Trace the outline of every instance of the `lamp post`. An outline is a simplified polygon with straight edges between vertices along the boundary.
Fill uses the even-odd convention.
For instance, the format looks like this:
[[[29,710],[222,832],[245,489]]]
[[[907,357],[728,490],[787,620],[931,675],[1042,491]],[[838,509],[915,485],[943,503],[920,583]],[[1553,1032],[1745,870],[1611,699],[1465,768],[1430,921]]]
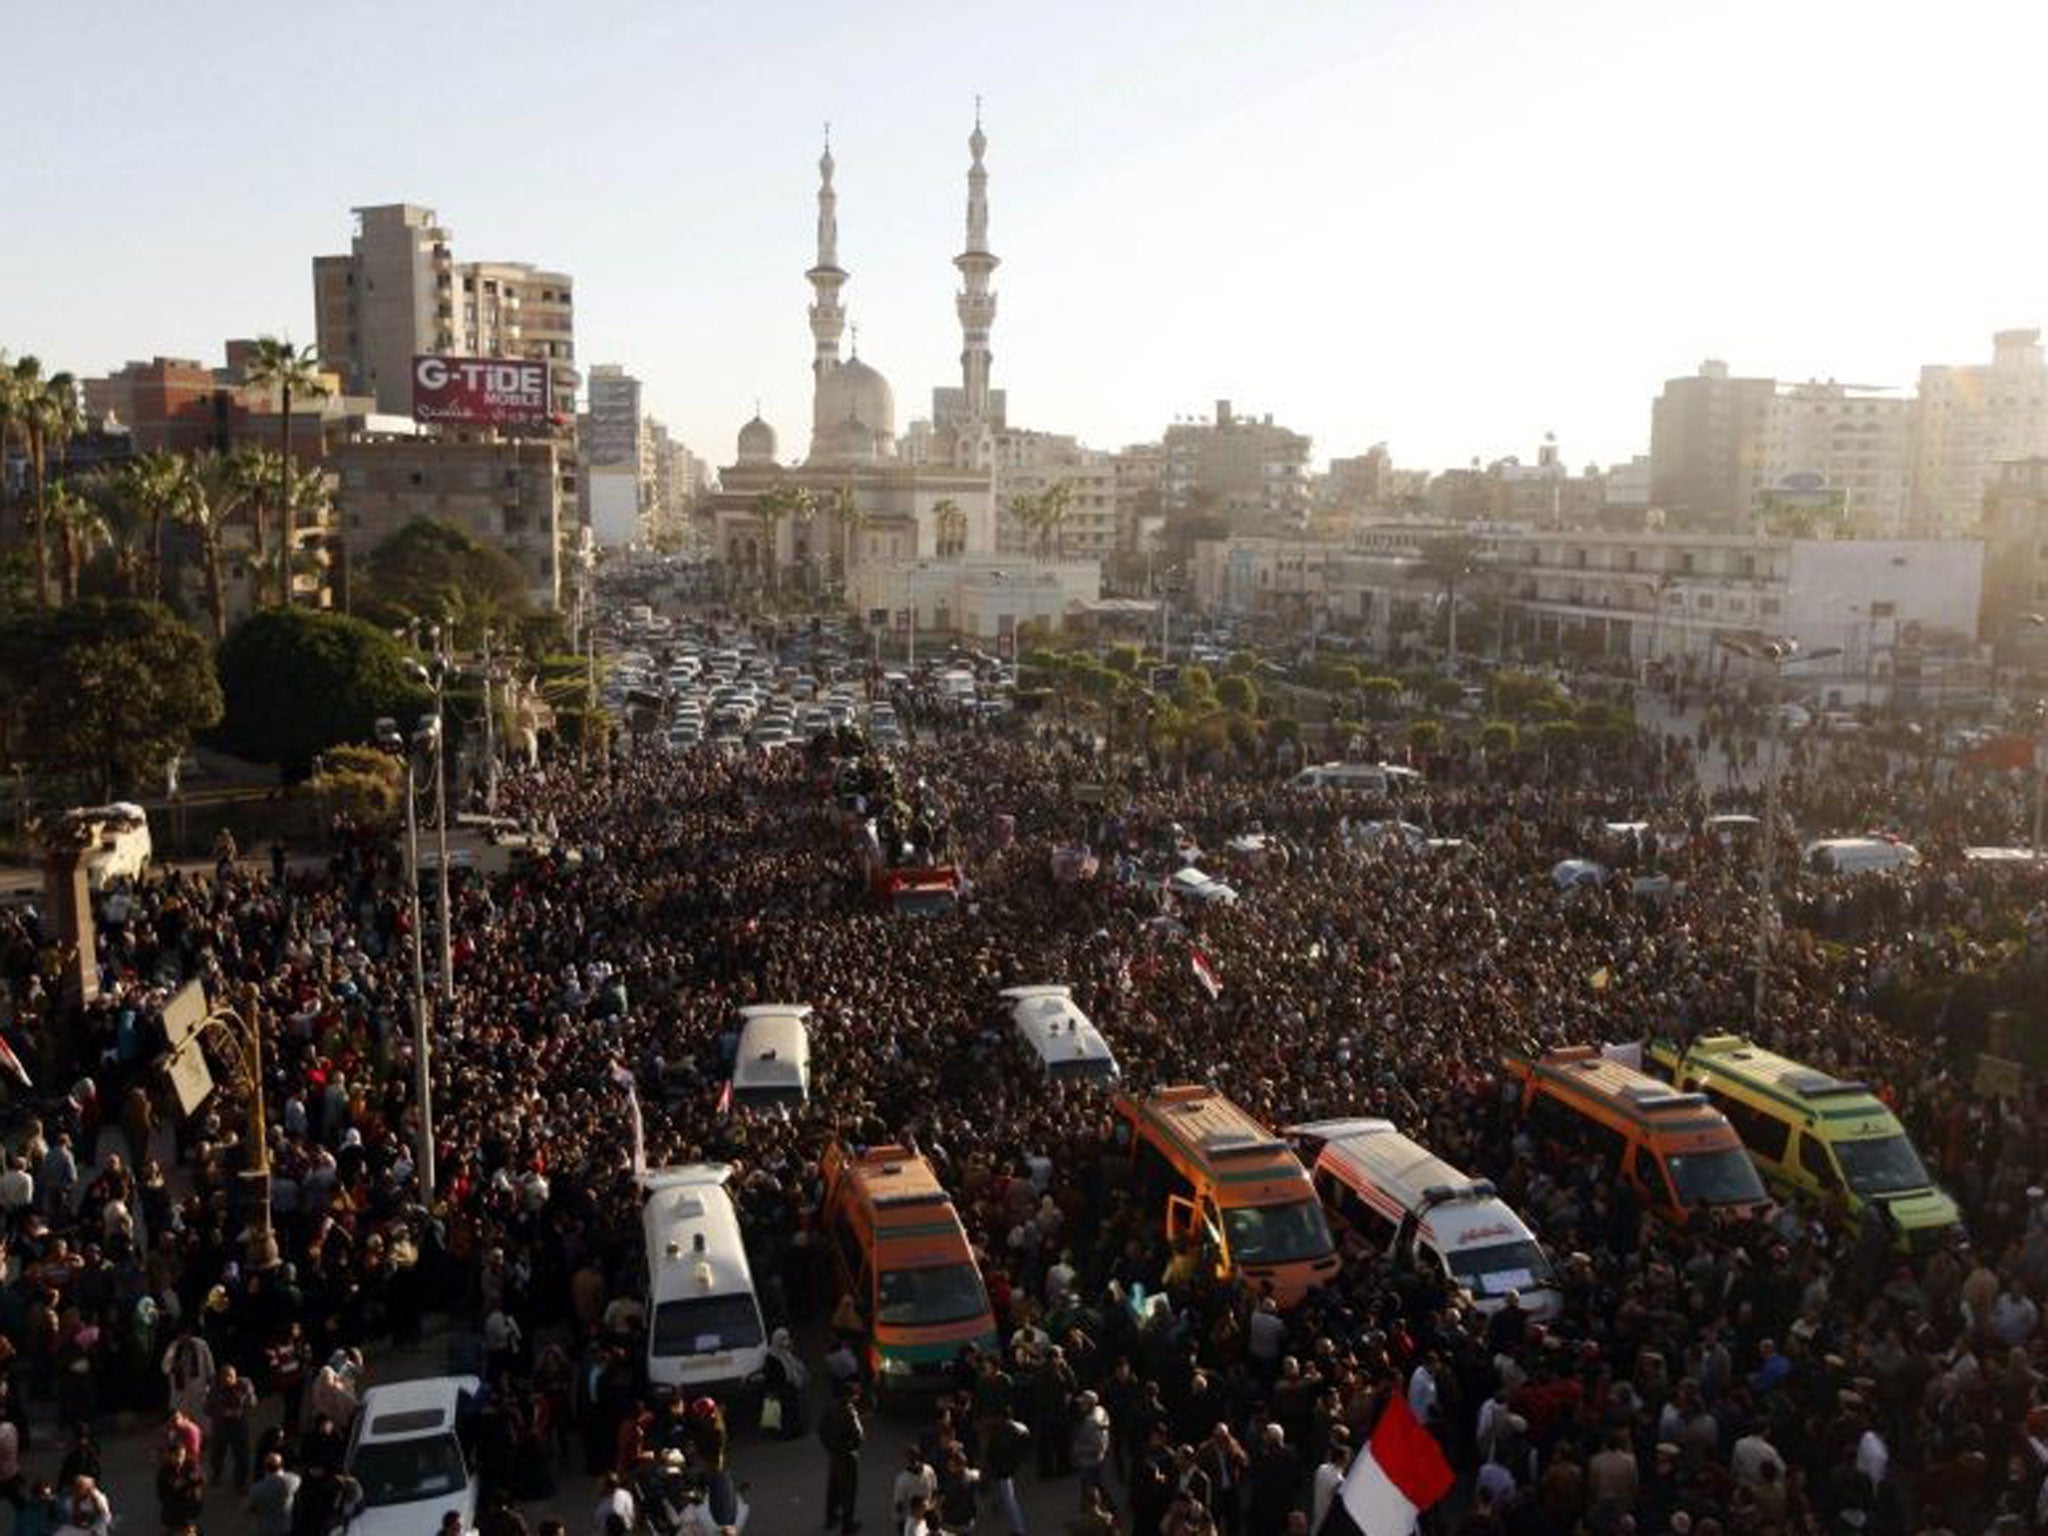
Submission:
[[[1765,805],[1758,852],[1758,900],[1755,942],[1755,974],[1752,1007],[1752,1027],[1760,1026],[1766,993],[1766,977],[1775,904],[1772,886],[1778,797],[1779,696],[1785,667],[1795,659],[1818,660],[1841,654],[1841,647],[1819,648],[1800,658],[1798,641],[1789,636],[1758,642],[1722,633],[1715,638],[1725,648],[1754,661],[1762,661],[1770,667],[1770,684],[1766,704],[1766,735],[1767,739]]]
[[[393,729],[383,737],[383,745],[403,755],[406,769],[406,873],[411,923],[412,995],[411,1003],[418,1111],[415,1164],[423,1205],[432,1206],[436,1181],[431,1102],[430,1019],[425,980],[420,889],[417,765],[432,726],[432,717],[426,718],[410,744]]]
[[[251,1219],[246,1238],[246,1257],[251,1267],[263,1272],[277,1268],[280,1258],[272,1218],[260,1016],[257,987],[250,983],[241,988],[241,1007],[225,1001],[211,1009],[199,1029],[224,1029],[236,1043],[246,1078],[245,1134],[250,1144],[249,1165],[239,1177],[250,1194]]]
[[[445,692],[450,669],[448,659],[442,648],[443,632],[437,624],[427,632],[435,650],[432,667],[416,662],[412,664],[413,675],[430,689],[435,707],[431,719],[431,745],[435,788],[438,918],[440,925],[440,981],[443,1000],[452,1000],[454,988],[447,837],[448,792],[445,765]]]
[[[2044,752],[2048,752],[2048,702],[2037,701],[2033,709],[2035,726],[2033,746],[2034,786],[2030,852],[2037,861],[2041,856],[2043,837]],[[2048,627],[2048,617],[2038,613],[2028,613],[2023,616],[2026,625],[2037,628]]]

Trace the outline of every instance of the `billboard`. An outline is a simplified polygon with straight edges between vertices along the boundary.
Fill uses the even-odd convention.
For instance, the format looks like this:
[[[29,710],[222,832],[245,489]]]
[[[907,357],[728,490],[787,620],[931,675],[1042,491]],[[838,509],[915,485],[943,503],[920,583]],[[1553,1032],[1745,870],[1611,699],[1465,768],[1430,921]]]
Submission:
[[[550,369],[544,360],[417,355],[413,367],[413,416],[421,424],[452,424],[492,427],[545,427],[551,424]]]

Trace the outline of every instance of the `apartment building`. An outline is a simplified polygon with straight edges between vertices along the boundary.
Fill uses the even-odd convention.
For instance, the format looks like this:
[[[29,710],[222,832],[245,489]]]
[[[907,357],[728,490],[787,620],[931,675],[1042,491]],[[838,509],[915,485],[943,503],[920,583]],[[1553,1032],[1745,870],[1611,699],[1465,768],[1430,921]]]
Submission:
[[[1235,533],[1299,526],[1307,517],[1310,500],[1309,466],[1311,439],[1273,422],[1270,413],[1261,418],[1238,415],[1228,399],[1219,399],[1213,419],[1174,423],[1164,432],[1161,488],[1169,515],[1211,508],[1226,518]]]
[[[1934,534],[1968,533],[1978,528],[1987,495],[1999,479],[2002,463],[2048,455],[2048,370],[2038,329],[2013,329],[1995,333],[1990,363],[1958,366],[1932,365],[1921,368],[1914,456],[1914,524],[1919,532]]]
[[[367,433],[336,448],[331,460],[339,477],[336,498],[351,559],[361,557],[416,520],[431,519],[452,524],[514,559],[527,577],[530,599],[538,609],[553,610],[565,599],[559,535],[566,523],[561,471],[562,446],[549,438],[482,441]]]
[[[992,473],[997,522],[997,550],[1004,554],[1058,553],[1064,559],[1103,563],[1113,558],[1117,550],[1119,493],[1116,455],[1082,446],[1071,436],[1008,428],[991,434]],[[1040,536],[1015,512],[1018,499],[1038,497],[1059,483],[1067,486],[1067,519],[1054,535],[1052,549],[1040,549]]]

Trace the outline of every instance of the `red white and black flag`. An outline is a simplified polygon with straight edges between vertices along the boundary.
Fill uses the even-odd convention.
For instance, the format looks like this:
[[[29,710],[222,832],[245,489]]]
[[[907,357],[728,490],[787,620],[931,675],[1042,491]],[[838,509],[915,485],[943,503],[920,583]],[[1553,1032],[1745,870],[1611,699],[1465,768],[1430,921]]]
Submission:
[[[1221,990],[1221,982],[1212,962],[1203,950],[1191,944],[1189,953],[1191,969],[1196,980],[1203,988],[1211,1000],[1219,998]]]
[[[1403,1394],[1392,1394],[1365,1448],[1354,1458],[1337,1500],[1333,1503],[1316,1536],[1412,1536],[1420,1514],[1441,1500],[1453,1486],[1454,1476],[1435,1439],[1413,1414]]]

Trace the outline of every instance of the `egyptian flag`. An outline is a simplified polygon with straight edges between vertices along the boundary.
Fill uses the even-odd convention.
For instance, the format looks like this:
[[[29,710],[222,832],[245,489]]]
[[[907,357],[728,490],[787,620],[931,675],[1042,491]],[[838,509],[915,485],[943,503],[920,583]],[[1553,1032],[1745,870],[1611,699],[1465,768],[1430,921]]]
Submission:
[[[623,1089],[627,1096],[632,1138],[632,1173],[636,1182],[644,1180],[647,1172],[643,1119],[634,1074],[622,1064],[614,1061],[609,1069],[612,1082]]]
[[[1420,1514],[1441,1500],[1453,1486],[1454,1476],[1436,1441],[1415,1417],[1403,1394],[1391,1395],[1366,1446],[1353,1460],[1337,1500],[1332,1505],[1317,1536],[1412,1536]]]
[[[1198,947],[1190,945],[1190,964],[1194,976],[1212,1001],[1220,996],[1221,986],[1220,980],[1209,957]]]

